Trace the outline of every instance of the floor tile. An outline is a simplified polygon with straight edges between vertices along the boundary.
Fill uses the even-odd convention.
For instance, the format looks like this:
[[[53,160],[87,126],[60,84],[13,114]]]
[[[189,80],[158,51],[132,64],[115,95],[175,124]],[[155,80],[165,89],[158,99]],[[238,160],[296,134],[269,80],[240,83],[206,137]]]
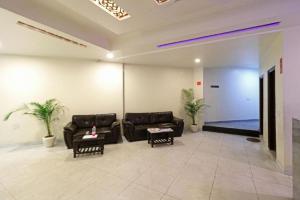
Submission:
[[[291,195],[291,177],[282,174],[271,155],[265,151],[260,143],[250,143],[246,141],[246,137],[219,133],[205,132],[191,133],[186,131],[182,137],[176,138],[174,145],[158,145],[152,148],[144,141],[106,145],[104,155],[87,155],[73,159],[72,150],[67,149],[62,142],[53,148],[47,149],[40,145],[21,145],[8,148],[0,148],[1,161],[0,166],[0,199],[11,200],[79,200],[84,199],[119,200],[134,199],[153,200],[190,200],[247,199],[272,200],[289,199]]]
[[[251,177],[244,176],[227,176],[217,175],[215,179],[211,197],[212,200],[222,200],[220,199],[229,200],[237,200],[241,199],[250,200],[257,200],[257,196],[253,181],[252,181]]]
[[[174,197],[172,197],[168,195],[164,195],[162,199],[160,200],[180,200]]]
[[[292,187],[287,186],[274,183],[267,182],[259,180],[255,180],[256,189],[260,200],[283,200],[292,199],[293,192],[292,191]]]
[[[199,199],[208,200],[209,198],[212,187],[214,177],[212,176],[198,174],[193,176],[193,173],[189,174],[188,171],[177,178],[173,184],[172,184],[167,193],[169,195],[179,199],[185,200],[197,200]]]
[[[253,172],[254,179],[263,181],[265,182],[272,183],[289,186],[290,187],[292,187],[292,177],[290,176],[285,175],[279,172],[268,169],[263,168],[254,166],[251,166],[252,174]]]
[[[157,166],[150,169],[146,172],[141,175],[134,183],[138,185],[141,185],[145,187],[159,192],[164,193],[166,192],[168,188],[178,175],[179,171],[178,169],[174,168],[163,167],[161,166],[159,167]]]
[[[3,200],[15,200],[15,198],[11,195],[13,194],[10,194],[0,183],[0,199]]]
[[[249,163],[247,162],[233,160],[224,158],[220,158],[219,162],[218,163],[218,167],[217,174],[219,175],[234,176],[243,176],[252,177],[251,169]]]
[[[142,200],[140,199],[147,200],[159,200],[163,197],[163,193],[160,193],[156,191],[150,190],[141,186],[135,185],[137,184],[131,184],[126,190],[120,194],[118,199],[121,200]]]

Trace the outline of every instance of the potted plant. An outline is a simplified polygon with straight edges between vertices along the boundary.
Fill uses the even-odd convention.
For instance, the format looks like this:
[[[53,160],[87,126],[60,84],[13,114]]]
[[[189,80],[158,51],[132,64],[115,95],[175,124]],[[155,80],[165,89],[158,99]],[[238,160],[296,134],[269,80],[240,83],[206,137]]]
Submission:
[[[193,132],[197,132],[199,129],[198,125],[196,122],[196,117],[200,110],[204,108],[204,104],[202,103],[202,99],[195,99],[194,95],[194,91],[191,87],[190,89],[183,89],[183,91],[185,103],[184,109],[185,109],[187,115],[192,118],[192,123],[190,126],[191,131]]]
[[[31,103],[26,104],[20,108],[8,113],[5,117],[4,120],[5,121],[9,119],[13,113],[21,111],[23,111],[23,114],[28,115],[34,116],[37,119],[43,122],[45,126],[47,131],[47,135],[43,138],[43,143],[45,147],[54,147],[55,137],[52,133],[51,128],[52,123],[56,120],[58,120],[58,115],[59,113],[64,111],[64,107],[55,99],[50,99],[45,101],[45,103],[29,102]]]

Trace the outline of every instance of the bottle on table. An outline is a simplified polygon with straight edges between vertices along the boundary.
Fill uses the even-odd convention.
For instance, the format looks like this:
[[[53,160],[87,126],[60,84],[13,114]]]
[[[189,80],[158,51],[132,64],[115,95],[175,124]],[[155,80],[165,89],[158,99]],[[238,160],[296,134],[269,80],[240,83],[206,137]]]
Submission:
[[[92,134],[93,136],[96,135],[96,126],[94,125],[92,129]]]

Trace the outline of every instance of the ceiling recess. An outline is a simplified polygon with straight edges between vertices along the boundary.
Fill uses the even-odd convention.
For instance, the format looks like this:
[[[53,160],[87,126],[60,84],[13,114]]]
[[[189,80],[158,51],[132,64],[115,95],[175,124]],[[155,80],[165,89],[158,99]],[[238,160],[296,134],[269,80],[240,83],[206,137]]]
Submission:
[[[81,47],[87,47],[87,45],[80,43],[71,39],[69,39],[67,38],[53,33],[40,28],[34,26],[20,21],[18,21],[17,24],[21,26],[25,27],[31,30],[36,31],[43,34],[56,38],[62,40],[66,42],[73,43],[71,44],[77,45]]]
[[[130,17],[130,16],[127,11],[126,11],[114,2],[114,0],[90,0],[91,2],[109,14],[115,18],[120,21],[126,19]]]
[[[184,45],[190,43],[202,41],[211,39],[220,38],[236,34],[240,33],[244,33],[248,32],[261,30],[278,26],[282,23],[279,21],[275,22],[273,22],[271,23],[258,25],[245,28],[237,29],[219,33],[217,33],[209,35],[201,36],[193,38],[183,40],[172,42],[161,44],[157,45],[158,48],[173,47],[171,46]]]

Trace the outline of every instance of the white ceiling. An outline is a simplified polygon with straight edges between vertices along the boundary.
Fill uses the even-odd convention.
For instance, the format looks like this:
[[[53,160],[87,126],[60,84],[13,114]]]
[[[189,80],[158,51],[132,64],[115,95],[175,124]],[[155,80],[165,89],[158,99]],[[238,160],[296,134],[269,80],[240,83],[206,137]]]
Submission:
[[[195,58],[201,58],[201,65],[207,67],[234,67],[259,68],[259,36],[251,36],[253,37],[242,38],[230,40],[223,41],[215,43],[206,44],[183,48],[179,48],[167,51],[155,52],[153,53],[125,58],[120,61],[130,64],[142,63],[146,65],[168,66],[181,67],[192,67],[200,65],[193,62]]]
[[[182,0],[159,6],[152,0],[116,0],[116,2],[129,12],[132,17],[123,21],[118,21],[87,0],[53,0],[49,1],[33,0],[0,0],[0,21],[1,25],[0,40],[1,45],[0,54],[14,54],[46,56],[98,59],[106,60],[105,55],[108,51],[112,51],[116,56],[115,62],[123,62],[137,64],[190,67],[195,65],[191,62],[196,56],[202,58],[202,65],[215,67],[230,66],[243,66],[252,67],[256,66],[254,61],[257,57],[257,44],[258,36],[251,36],[250,38],[233,40],[232,39],[281,29],[300,24],[300,1],[292,0],[194,0]],[[159,44],[241,28],[272,22],[278,20],[282,22],[279,27],[260,31],[255,31],[244,34],[236,34],[225,38],[230,40],[217,43],[213,40],[207,41],[211,44],[198,43],[172,48],[160,49],[155,46]],[[41,34],[16,25],[16,21],[21,20],[53,32],[87,44],[88,48],[82,48]]]
[[[67,57],[68,58],[100,59],[107,51],[87,42],[83,41],[79,39],[69,35],[46,26],[42,25],[31,20],[29,20],[0,8],[0,23],[1,27],[0,36],[0,54],[26,55],[35,56]],[[25,21],[30,24],[46,30],[56,34],[73,40],[87,45],[87,48],[81,47],[58,39],[26,28],[15,23],[20,20],[21,21]]]
[[[238,9],[238,8],[246,5],[248,6],[259,2],[262,0],[188,0],[170,1],[169,3],[158,6],[154,0],[116,0],[117,4],[126,10],[132,16],[127,20],[120,22],[116,20],[92,4],[88,1],[76,0],[55,0],[59,3],[98,24],[101,26],[105,27],[109,30],[118,35],[138,31],[143,31],[157,29],[161,28],[161,27],[186,21],[192,19],[199,19],[204,20],[211,17],[215,14],[224,12],[231,9]]]

